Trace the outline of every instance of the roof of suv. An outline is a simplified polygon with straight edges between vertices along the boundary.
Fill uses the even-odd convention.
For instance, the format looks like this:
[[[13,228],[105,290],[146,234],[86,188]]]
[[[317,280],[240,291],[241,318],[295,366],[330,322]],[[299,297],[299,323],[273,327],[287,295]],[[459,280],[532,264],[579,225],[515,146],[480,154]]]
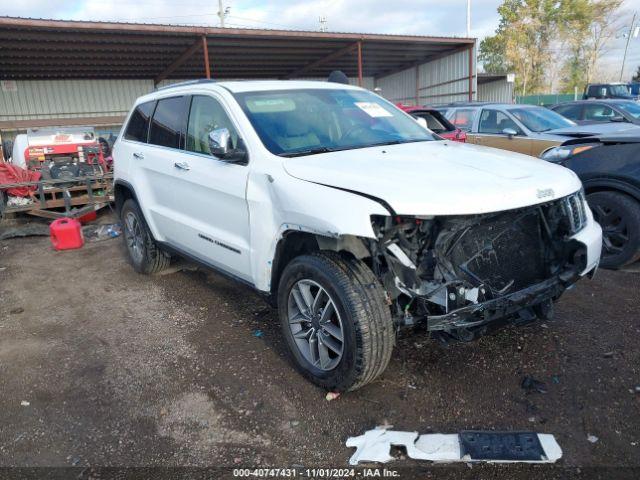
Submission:
[[[616,99],[589,99],[577,100],[559,103],[549,108],[554,108],[562,105],[579,104],[593,104],[598,103],[613,104],[636,103],[631,99],[620,98]]]
[[[187,89],[197,86],[197,87],[216,86],[224,88],[234,93],[253,91],[265,91],[295,89],[321,88],[332,89],[357,89],[357,86],[325,81],[295,80],[261,80],[239,81],[226,81],[218,82],[213,80],[203,79],[186,81],[158,88],[154,93],[160,91],[165,91],[171,89]]]
[[[166,93],[188,93],[195,88],[199,90],[204,89],[218,90],[222,88],[232,93],[236,93],[260,91],[271,91],[297,89],[362,89],[357,86],[325,81],[293,80],[262,80],[240,81],[226,81],[218,82],[213,80],[203,79],[197,79],[178,83],[158,88],[154,91],[138,98],[136,104],[154,100],[159,96],[165,96]]]
[[[518,109],[525,108],[544,108],[537,105],[525,104],[509,104],[505,103],[483,102],[462,102],[458,103],[453,103],[445,105],[440,105],[434,108],[442,109],[443,108],[477,108],[489,106],[502,108],[506,110],[518,108]]]

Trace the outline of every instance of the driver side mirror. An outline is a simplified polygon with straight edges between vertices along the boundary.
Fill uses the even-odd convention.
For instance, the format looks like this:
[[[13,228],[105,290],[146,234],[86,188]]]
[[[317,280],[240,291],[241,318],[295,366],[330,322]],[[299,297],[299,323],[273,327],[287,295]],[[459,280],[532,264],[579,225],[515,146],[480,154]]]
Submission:
[[[610,122],[615,122],[619,123],[628,121],[622,116],[620,115],[616,115],[609,118]]]
[[[227,128],[218,128],[208,133],[208,139],[209,149],[212,155],[222,160],[232,163],[242,163],[246,161],[247,153],[241,140],[238,141],[238,148],[233,148],[232,143],[231,134]]]
[[[503,129],[502,133],[506,135],[510,138],[517,136],[518,132],[515,129],[511,128],[506,128],[504,129]]]

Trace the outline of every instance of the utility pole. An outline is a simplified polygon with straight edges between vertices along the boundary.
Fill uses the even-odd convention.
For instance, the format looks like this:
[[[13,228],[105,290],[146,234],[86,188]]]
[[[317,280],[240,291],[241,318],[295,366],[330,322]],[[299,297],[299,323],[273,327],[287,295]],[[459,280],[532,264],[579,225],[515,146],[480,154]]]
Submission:
[[[319,31],[322,32],[327,32],[327,17],[323,15],[321,16],[319,16]]]
[[[466,37],[469,38],[471,37],[471,0],[467,0],[467,6],[466,27]]]
[[[223,0],[218,0],[219,8],[218,14],[220,21],[220,27],[222,28],[226,27],[224,26],[226,12],[224,11],[223,4]]]
[[[638,30],[636,27],[635,23],[637,12],[634,12],[630,28],[628,33],[627,38],[620,74],[620,80],[622,83],[623,79],[624,71],[629,44],[632,36],[635,38],[638,36]]]

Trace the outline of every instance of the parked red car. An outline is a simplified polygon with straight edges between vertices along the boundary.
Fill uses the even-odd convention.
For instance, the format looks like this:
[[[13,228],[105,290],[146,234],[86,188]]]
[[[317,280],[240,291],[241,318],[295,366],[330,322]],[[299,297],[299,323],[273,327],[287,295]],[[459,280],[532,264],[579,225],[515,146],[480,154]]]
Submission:
[[[466,142],[466,133],[456,127],[444,117],[442,113],[432,108],[421,106],[409,106],[398,103],[396,106],[416,118],[423,118],[426,122],[426,126],[433,132],[446,139],[459,142]]]

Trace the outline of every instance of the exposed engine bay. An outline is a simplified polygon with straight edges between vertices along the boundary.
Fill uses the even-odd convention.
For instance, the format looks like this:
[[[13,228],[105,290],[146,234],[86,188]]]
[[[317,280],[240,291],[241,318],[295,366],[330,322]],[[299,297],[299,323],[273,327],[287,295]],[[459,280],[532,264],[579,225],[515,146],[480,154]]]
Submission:
[[[389,295],[393,314],[399,327],[426,321],[428,329],[444,340],[470,340],[485,332],[499,320],[510,320],[518,323],[551,316],[552,301],[576,281],[586,265],[585,249],[569,238],[586,225],[586,206],[583,193],[578,192],[559,200],[514,210],[471,216],[425,217],[371,217],[379,240],[370,242],[373,270],[381,280]]]

